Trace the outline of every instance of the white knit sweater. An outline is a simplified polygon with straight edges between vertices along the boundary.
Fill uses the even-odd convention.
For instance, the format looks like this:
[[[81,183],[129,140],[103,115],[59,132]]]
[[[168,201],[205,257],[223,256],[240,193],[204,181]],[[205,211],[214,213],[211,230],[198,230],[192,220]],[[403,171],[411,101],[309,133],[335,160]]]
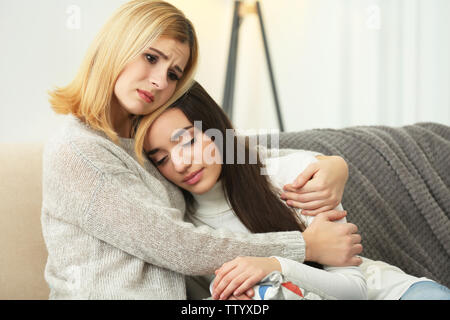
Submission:
[[[43,198],[41,219],[44,237],[49,255],[44,275],[50,287],[50,299],[186,299],[185,275],[201,275],[210,274],[224,263],[239,255],[254,256],[279,256],[303,262],[305,246],[300,232],[286,232],[259,234],[236,234],[226,230],[214,230],[206,226],[198,228],[183,220],[185,207],[184,199],[179,189],[164,179],[156,169],[147,161],[144,168],[139,165],[134,156],[134,141],[130,139],[120,139],[121,146],[112,143],[104,134],[89,128],[73,116],[68,116],[65,125],[46,145],[43,158]]]

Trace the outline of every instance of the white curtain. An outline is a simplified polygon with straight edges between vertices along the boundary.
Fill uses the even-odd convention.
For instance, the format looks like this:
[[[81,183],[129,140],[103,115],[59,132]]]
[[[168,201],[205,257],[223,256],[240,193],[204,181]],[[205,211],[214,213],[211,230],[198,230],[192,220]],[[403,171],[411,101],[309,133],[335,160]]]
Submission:
[[[450,125],[450,0],[260,0],[265,23],[285,126],[288,131],[317,128],[380,124],[397,126],[422,121],[433,121]],[[113,11],[128,0],[81,0],[71,1],[49,0],[0,0],[0,38],[1,48],[0,71],[0,142],[42,141],[52,134],[60,120],[49,108],[46,91],[56,86],[67,84],[75,74],[92,39]],[[247,16],[241,26],[237,69],[234,124],[241,129],[274,129],[278,127],[258,21],[255,16]],[[233,0],[168,0],[183,11],[195,24],[200,44],[200,62],[197,78],[218,102],[222,101],[233,8]]]
[[[388,125],[397,126],[426,121],[433,121],[450,125],[450,0],[285,0],[281,1],[261,1],[272,55],[286,129],[295,130],[323,127],[337,128],[356,125]],[[256,17],[246,17],[242,25],[238,74],[235,124],[243,128],[257,128],[277,127],[272,97]]]

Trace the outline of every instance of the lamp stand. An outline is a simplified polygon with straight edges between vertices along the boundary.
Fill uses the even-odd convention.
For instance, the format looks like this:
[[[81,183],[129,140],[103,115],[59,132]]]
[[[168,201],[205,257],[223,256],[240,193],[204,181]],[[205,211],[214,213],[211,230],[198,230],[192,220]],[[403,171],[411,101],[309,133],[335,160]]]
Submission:
[[[277,91],[270,56],[269,48],[263,21],[261,7],[259,1],[256,1],[249,4],[239,0],[235,0],[234,3],[234,10],[232,24],[232,28],[230,44],[228,58],[226,76],[222,107],[231,120],[233,117],[233,105],[236,73],[237,55],[240,25],[245,15],[250,14],[257,14],[259,20],[260,28],[264,44],[265,53],[271,84],[277,115],[279,128],[282,133],[284,128]]]

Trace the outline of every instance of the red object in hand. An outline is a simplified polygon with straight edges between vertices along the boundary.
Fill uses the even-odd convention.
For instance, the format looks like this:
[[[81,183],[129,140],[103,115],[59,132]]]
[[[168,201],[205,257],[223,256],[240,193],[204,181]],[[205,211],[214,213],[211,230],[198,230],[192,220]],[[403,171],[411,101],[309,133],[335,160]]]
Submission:
[[[291,282],[284,282],[286,283],[282,283],[282,287],[283,286],[289,290],[302,297],[304,297],[299,287],[295,285]]]

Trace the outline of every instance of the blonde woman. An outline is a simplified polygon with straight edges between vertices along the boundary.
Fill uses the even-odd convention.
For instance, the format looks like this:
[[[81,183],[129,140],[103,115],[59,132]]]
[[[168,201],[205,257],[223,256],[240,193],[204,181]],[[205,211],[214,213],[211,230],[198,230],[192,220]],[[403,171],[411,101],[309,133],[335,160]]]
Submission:
[[[121,6],[107,22],[92,43],[76,76],[70,84],[50,91],[50,102],[55,112],[67,115],[66,124],[46,144],[43,161],[43,181],[42,228],[49,255],[44,275],[49,285],[51,299],[186,299],[185,275],[210,274],[224,263],[240,255],[251,256],[279,256],[302,262],[306,259],[325,264],[357,264],[361,262],[356,256],[362,249],[344,245],[337,251],[330,251],[331,244],[338,243],[346,236],[357,232],[356,226],[349,224],[343,229],[328,221],[318,226],[309,239],[298,231],[260,234],[239,234],[226,231],[215,231],[206,227],[197,228],[183,220],[185,205],[183,196],[179,189],[164,179],[158,171],[142,154],[144,135],[154,119],[190,87],[198,60],[198,46],[194,27],[181,11],[166,2],[147,0],[134,0]],[[322,197],[318,203],[322,211],[340,200],[348,169],[342,159],[331,157],[324,160],[307,179],[314,177],[303,186],[315,191],[323,191],[333,196]],[[346,212],[332,211],[326,213],[329,220],[342,218]],[[297,193],[289,199],[296,201],[301,200],[303,195]],[[324,188],[315,187],[325,182]]]

